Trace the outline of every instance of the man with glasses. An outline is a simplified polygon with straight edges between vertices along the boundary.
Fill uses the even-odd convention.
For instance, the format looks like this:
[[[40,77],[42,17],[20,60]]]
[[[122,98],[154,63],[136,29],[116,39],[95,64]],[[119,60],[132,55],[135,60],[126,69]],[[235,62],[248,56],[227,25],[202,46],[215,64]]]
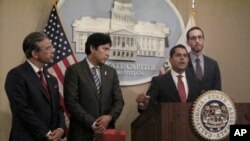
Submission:
[[[204,55],[203,51],[205,39],[203,30],[199,27],[195,26],[188,30],[186,35],[187,39],[186,43],[191,47],[191,51],[189,54],[190,58],[189,65],[186,71],[190,73],[199,80],[201,84],[201,88],[203,92],[207,91],[208,90],[221,90],[221,79],[219,67],[216,61],[209,57],[205,55]]]

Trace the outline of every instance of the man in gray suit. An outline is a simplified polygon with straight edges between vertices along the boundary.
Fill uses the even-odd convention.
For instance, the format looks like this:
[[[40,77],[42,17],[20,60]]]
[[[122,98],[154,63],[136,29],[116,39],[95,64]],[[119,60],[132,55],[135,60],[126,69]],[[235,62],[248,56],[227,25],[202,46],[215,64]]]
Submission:
[[[191,74],[194,78],[197,78],[200,82],[202,91],[204,92],[208,90],[221,90],[221,79],[219,67],[216,61],[208,56],[204,55],[203,51],[205,39],[203,30],[199,27],[196,26],[191,28],[187,31],[186,37],[187,39],[186,43],[191,47],[191,52],[189,53],[190,59],[189,65],[187,69],[187,72]]]
[[[70,119],[70,123],[68,135],[68,141],[93,141],[94,135],[102,134],[105,129],[110,128],[115,128],[115,122],[119,116],[122,111],[124,103],[121,90],[119,84],[118,76],[115,69],[111,67],[104,64],[109,57],[109,53],[112,43],[109,35],[104,34],[100,33],[94,33],[89,36],[85,44],[85,52],[87,56],[84,60],[71,66],[67,69],[65,73],[64,90],[64,98],[66,107],[71,115]]]

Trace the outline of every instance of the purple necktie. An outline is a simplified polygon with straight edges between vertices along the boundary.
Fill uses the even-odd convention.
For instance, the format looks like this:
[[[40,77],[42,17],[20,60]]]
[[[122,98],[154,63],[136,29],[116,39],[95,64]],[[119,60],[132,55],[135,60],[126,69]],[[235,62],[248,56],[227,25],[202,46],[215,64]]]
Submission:
[[[198,57],[196,60],[196,78],[201,81],[202,79],[202,69],[200,64],[200,60]]]

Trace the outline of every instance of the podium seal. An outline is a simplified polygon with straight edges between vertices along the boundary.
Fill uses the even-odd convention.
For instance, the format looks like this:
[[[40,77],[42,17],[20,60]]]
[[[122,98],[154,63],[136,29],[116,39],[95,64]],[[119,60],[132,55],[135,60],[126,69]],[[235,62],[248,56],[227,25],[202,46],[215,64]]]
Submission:
[[[236,123],[236,111],[235,106],[233,102],[229,96],[222,92],[220,91],[212,90],[206,92],[199,97],[194,103],[192,111],[192,121],[195,131],[203,138],[207,140],[220,140],[224,138],[229,134],[230,130],[230,125],[232,125]]]

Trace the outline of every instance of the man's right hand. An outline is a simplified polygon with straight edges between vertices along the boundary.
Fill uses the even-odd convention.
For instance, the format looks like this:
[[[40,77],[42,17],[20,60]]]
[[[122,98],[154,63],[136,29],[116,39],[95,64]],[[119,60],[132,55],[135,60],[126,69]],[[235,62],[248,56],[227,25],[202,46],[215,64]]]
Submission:
[[[149,102],[150,96],[148,96],[144,93],[142,93],[138,95],[136,99],[137,105],[138,103],[139,108],[146,108],[147,107]]]

